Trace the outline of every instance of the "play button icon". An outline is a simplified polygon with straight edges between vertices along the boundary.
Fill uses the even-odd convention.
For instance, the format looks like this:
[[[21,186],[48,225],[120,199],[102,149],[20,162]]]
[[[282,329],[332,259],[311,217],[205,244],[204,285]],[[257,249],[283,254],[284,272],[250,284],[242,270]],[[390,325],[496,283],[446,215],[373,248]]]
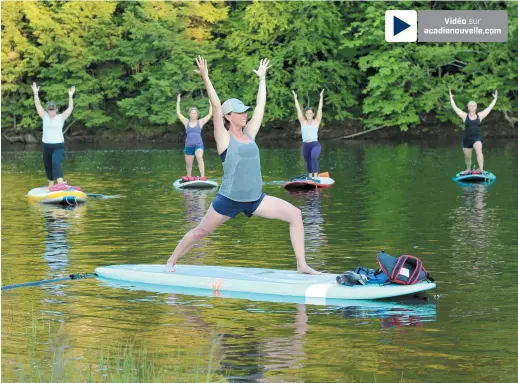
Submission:
[[[393,31],[394,29],[393,35],[395,36],[397,35],[411,26],[411,25],[407,23],[399,18],[395,16],[393,18]]]
[[[385,16],[385,38],[387,42],[413,42],[417,41],[417,12],[413,10],[392,10],[390,11],[386,11]]]

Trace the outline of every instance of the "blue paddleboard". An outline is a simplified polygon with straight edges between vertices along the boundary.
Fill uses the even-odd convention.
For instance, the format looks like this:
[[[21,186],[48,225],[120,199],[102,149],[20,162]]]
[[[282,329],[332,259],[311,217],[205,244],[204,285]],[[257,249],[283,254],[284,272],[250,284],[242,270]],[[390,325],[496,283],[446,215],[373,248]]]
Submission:
[[[142,265],[117,265],[98,267],[95,271],[98,277],[111,280],[207,290],[214,292],[237,292],[245,294],[258,294],[302,298],[305,302],[310,303],[321,300],[325,304],[333,304],[332,300],[381,299],[407,295],[425,291],[435,288],[436,284],[427,281],[412,285],[399,285],[395,284],[383,285],[372,284],[349,286],[339,285],[336,281],[337,274],[307,275],[298,273],[294,271],[254,268],[214,266],[182,265],[177,265],[174,272],[167,272],[164,265],[140,264]]]

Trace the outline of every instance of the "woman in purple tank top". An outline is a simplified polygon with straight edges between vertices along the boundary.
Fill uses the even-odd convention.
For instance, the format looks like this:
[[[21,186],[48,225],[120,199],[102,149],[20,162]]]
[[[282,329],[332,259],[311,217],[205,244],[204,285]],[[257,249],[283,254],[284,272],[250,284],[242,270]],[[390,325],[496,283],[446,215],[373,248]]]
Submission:
[[[291,243],[295,254],[298,273],[321,274],[306,263],[304,245],[304,228],[300,209],[281,199],[263,194],[259,150],[254,140],[262,124],[266,101],[266,74],[269,67],[269,59],[260,60],[259,68],[253,72],[260,78],[256,104],[251,120],[248,120],[247,112],[250,107],[245,105],[239,99],[228,99],[222,104],[209,78],[207,62],[203,57],[197,56],[198,71],[204,82],[210,101],[214,108],[214,134],[218,153],[223,161],[224,173],[221,188],[199,225],[184,235],[167,261],[166,270],[173,273],[177,261],[200,240],[210,234],[220,225],[242,212],[249,217],[254,216],[285,221],[289,223]]]
[[[181,100],[181,94],[177,94],[177,116],[185,127],[186,131],[186,139],[184,151],[186,164],[187,176],[182,177],[183,181],[193,181],[197,178],[191,176],[194,157],[196,156],[200,173],[199,180],[206,180],[203,157],[203,152],[204,148],[201,133],[202,128],[210,119],[212,115],[212,106],[209,102],[209,111],[208,115],[198,120],[199,112],[196,107],[191,107],[189,110],[189,120],[181,114],[180,102]]]

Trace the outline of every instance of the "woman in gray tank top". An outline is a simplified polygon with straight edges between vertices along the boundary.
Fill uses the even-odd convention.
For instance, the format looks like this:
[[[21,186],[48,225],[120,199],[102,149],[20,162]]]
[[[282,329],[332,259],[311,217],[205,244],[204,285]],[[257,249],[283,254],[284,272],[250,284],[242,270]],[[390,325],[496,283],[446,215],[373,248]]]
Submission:
[[[237,99],[229,99],[222,104],[209,78],[207,61],[199,55],[197,59],[198,71],[204,82],[213,110],[214,135],[218,153],[223,161],[224,174],[220,190],[199,225],[184,236],[180,241],[166,264],[167,271],[175,272],[175,263],[201,239],[211,233],[220,225],[241,212],[250,217],[254,215],[266,218],[287,221],[290,225],[290,235],[297,262],[297,271],[301,273],[321,274],[308,266],[305,259],[304,240],[304,229],[300,210],[286,201],[262,193],[262,180],[260,166],[259,150],[255,142],[255,138],[261,126],[266,102],[266,74],[269,67],[269,59],[261,60],[258,69],[253,71],[259,78],[259,86],[255,110],[251,119],[247,123],[247,106]]]

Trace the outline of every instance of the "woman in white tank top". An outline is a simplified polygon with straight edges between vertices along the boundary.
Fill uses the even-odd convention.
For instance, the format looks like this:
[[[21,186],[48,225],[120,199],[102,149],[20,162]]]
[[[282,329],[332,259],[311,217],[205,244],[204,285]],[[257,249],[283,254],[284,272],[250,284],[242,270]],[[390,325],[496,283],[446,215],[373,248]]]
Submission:
[[[65,155],[64,148],[64,139],[63,128],[65,120],[70,116],[73,110],[73,96],[75,91],[75,87],[71,87],[68,92],[69,96],[69,103],[68,107],[62,114],[58,114],[58,109],[56,103],[50,101],[47,105],[47,111],[42,108],[38,93],[39,88],[34,81],[32,86],[34,97],[35,106],[37,111],[43,122],[43,133],[42,137],[43,147],[43,160],[48,182],[48,187],[50,191],[66,190],[70,188],[77,190],[82,190],[76,186],[69,186],[64,180],[63,175],[62,164]]]
[[[316,118],[314,118],[314,113],[313,108],[309,107],[305,108],[305,114],[302,113],[295,91],[292,91],[299,121],[301,125],[301,129],[303,144],[303,156],[307,166],[308,178],[315,177],[314,181],[317,182],[319,167],[318,160],[321,150],[321,146],[318,140],[318,129],[322,118],[323,98],[324,90],[322,90],[320,94],[320,100]]]

